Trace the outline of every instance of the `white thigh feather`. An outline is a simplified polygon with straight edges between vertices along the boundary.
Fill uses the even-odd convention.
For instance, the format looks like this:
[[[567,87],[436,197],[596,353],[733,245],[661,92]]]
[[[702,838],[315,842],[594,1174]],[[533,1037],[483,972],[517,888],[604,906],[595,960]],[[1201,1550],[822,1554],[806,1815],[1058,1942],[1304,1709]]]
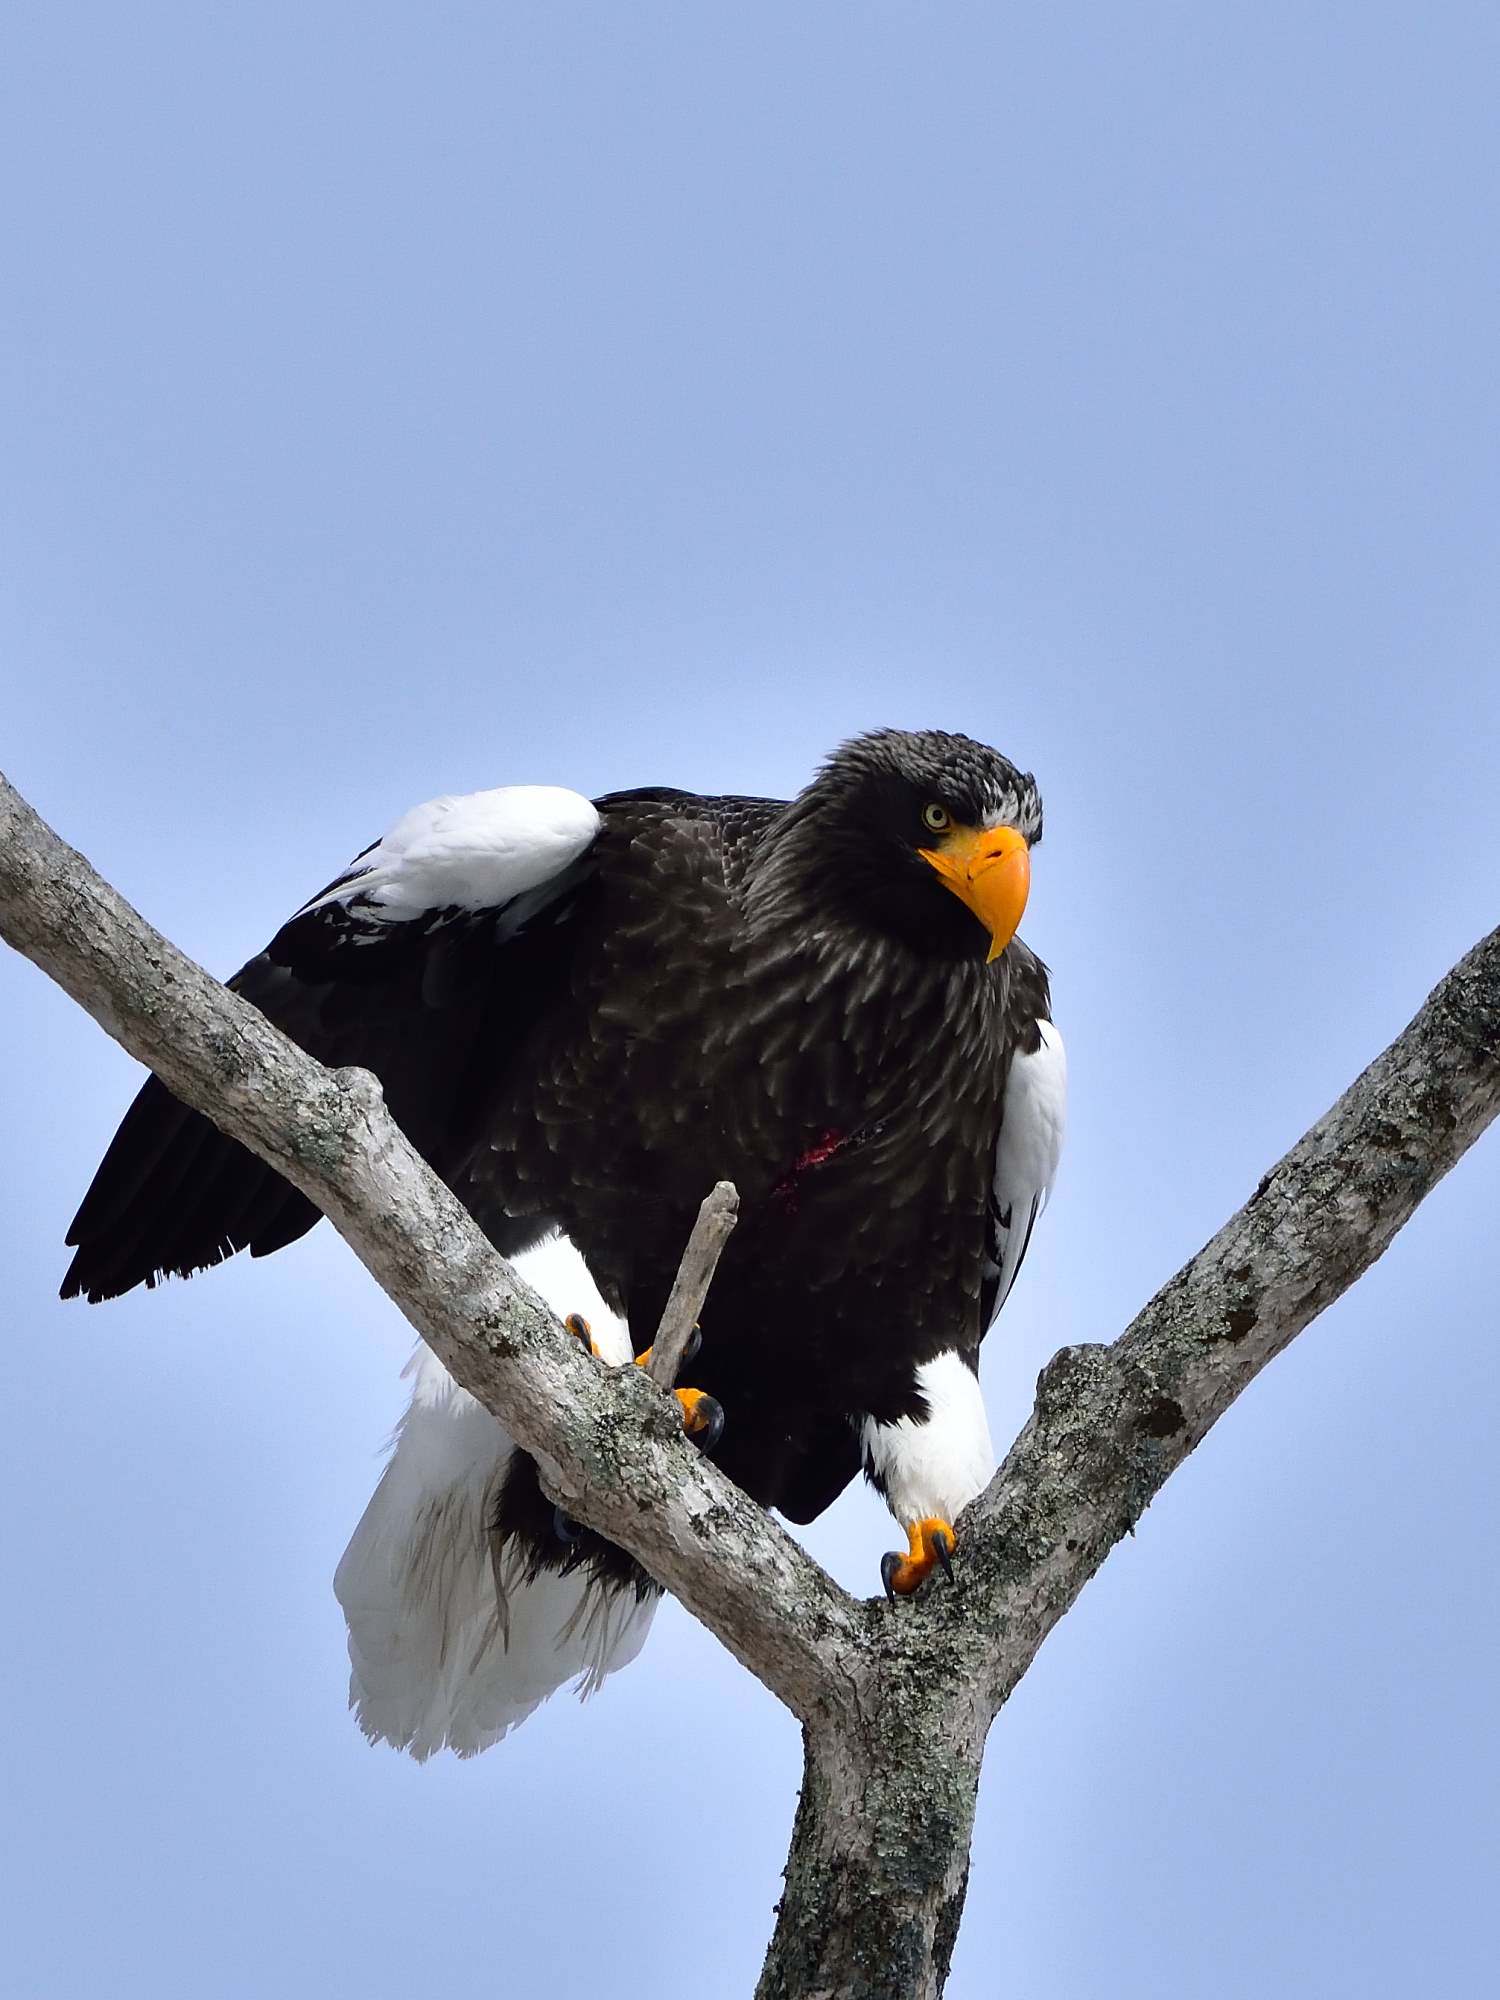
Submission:
[[[334,1589],[347,1620],[351,1670],[350,1701],[365,1734],[424,1759],[445,1747],[468,1757],[498,1741],[566,1681],[577,1679],[585,1697],[640,1651],[659,1598],[599,1587],[583,1569],[566,1576],[547,1571],[529,1585],[503,1550],[492,1551],[489,1527],[498,1490],[514,1448],[505,1432],[423,1346],[404,1371],[412,1381],[411,1402],[397,1429],[392,1455],[335,1574]],[[604,1359],[619,1365],[631,1355],[627,1331],[603,1304],[571,1246],[551,1243],[517,1261],[527,1278],[560,1311],[584,1310]]]
[[[993,1448],[978,1376],[962,1355],[952,1350],[918,1366],[915,1377],[927,1407],[925,1415],[882,1424],[867,1416],[860,1427],[865,1470],[884,1496],[893,1515],[904,1527],[930,1516],[950,1521],[985,1487],[994,1469]]]

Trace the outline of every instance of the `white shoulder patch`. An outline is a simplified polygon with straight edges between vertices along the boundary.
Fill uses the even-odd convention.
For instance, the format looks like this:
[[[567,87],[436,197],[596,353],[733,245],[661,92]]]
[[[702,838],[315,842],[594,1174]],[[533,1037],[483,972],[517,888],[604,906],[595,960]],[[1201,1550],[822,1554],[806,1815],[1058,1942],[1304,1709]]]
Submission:
[[[549,882],[582,856],[599,832],[600,816],[590,800],[564,787],[510,786],[465,795],[438,797],[408,811],[336,882],[304,908],[310,912],[331,903],[356,901],[364,915],[381,922],[403,922],[440,908],[495,909]]]
[[[1014,1056],[1007,1079],[992,1198],[992,1274],[998,1275],[995,1311],[1003,1306],[1023,1260],[1033,1227],[1053,1187],[1061,1157],[1066,1117],[1067,1068],[1063,1037],[1052,1022],[1040,1021],[1040,1046],[1033,1054]]]

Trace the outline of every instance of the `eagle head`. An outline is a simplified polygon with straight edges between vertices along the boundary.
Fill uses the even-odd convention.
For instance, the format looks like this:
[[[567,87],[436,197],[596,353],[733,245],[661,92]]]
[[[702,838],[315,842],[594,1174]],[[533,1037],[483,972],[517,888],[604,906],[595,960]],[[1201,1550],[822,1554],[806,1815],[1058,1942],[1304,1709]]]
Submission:
[[[782,894],[794,891],[803,909],[828,912],[934,958],[997,958],[1015,933],[1028,898],[1030,849],[1042,838],[1042,807],[1035,780],[993,749],[959,733],[882,729],[851,739],[836,750],[769,832],[767,875]]]

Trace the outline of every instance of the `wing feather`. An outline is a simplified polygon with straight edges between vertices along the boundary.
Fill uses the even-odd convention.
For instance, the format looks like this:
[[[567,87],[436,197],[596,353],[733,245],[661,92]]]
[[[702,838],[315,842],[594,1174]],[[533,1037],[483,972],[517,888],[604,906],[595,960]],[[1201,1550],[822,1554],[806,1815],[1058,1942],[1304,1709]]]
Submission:
[[[589,800],[560,788],[523,786],[437,799],[410,811],[296,914],[228,984],[325,1064],[366,1066],[380,1076],[393,1115],[439,1173],[452,1174],[477,1140],[489,1086],[555,988],[570,944],[560,927],[587,875],[601,816]],[[61,1292],[97,1300],[207,1267],[243,1248],[262,1256],[293,1241],[317,1223],[319,1212],[305,1196],[150,1077],[126,1115],[74,1219],[66,1241],[76,1250]]]

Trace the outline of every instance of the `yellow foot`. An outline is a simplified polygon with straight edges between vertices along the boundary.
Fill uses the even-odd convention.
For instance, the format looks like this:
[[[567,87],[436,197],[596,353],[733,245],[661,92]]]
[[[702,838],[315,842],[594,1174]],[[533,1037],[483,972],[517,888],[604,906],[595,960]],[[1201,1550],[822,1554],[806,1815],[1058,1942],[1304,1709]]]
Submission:
[[[722,1434],[725,1421],[723,1408],[716,1399],[702,1391],[689,1388],[679,1388],[672,1391],[682,1408],[684,1430],[697,1446],[705,1452],[712,1451]]]
[[[725,1420],[723,1408],[715,1398],[699,1390],[679,1388],[672,1391],[682,1408],[684,1429],[701,1450],[708,1452],[714,1448],[723,1432]],[[701,1345],[701,1330],[695,1326],[683,1354],[684,1364],[695,1357]],[[634,1358],[636,1366],[648,1369],[654,1349],[649,1347]]]
[[[906,1557],[892,1551],[883,1557],[881,1567],[882,1582],[888,1599],[894,1604],[897,1595],[908,1595],[915,1591],[937,1565],[952,1580],[951,1556],[956,1543],[955,1533],[950,1523],[940,1518],[926,1518],[908,1525],[909,1553]]]
[[[702,1337],[700,1328],[695,1324],[683,1350],[682,1361],[684,1365],[691,1362],[696,1356],[701,1346]],[[649,1367],[654,1351],[654,1344],[635,1357],[636,1365],[644,1368]]]
[[[600,1353],[597,1343],[593,1340],[590,1323],[585,1317],[577,1313],[571,1313],[566,1316],[563,1323],[566,1330],[580,1340],[594,1357],[598,1358]]]
[[[684,1429],[701,1450],[711,1451],[722,1435],[725,1419],[722,1407],[715,1398],[698,1389],[679,1388],[672,1391],[682,1408]],[[563,1323],[567,1331],[584,1343],[595,1357],[599,1357],[599,1347],[593,1340],[589,1323],[582,1315],[575,1313],[566,1316]],[[683,1357],[691,1360],[702,1340],[696,1327]],[[635,1358],[635,1364],[641,1368],[649,1365],[653,1350],[649,1348]]]

